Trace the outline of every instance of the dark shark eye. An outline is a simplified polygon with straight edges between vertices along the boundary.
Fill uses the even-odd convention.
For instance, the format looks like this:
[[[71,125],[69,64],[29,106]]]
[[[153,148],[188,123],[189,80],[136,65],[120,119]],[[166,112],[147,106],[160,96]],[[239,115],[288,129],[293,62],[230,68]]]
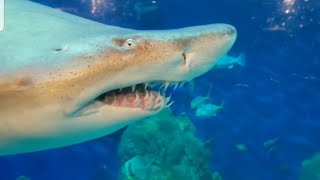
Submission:
[[[128,39],[123,43],[122,47],[126,49],[131,49],[135,47],[136,47],[136,40],[132,39]]]

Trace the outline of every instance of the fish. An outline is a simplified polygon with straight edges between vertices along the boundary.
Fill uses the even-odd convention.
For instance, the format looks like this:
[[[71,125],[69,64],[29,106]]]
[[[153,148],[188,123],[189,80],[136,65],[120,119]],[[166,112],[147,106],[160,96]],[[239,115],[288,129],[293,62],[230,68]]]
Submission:
[[[164,30],[150,30],[142,31],[107,25],[66,13],[50,7],[26,0],[11,0],[6,2],[6,27],[0,34],[0,57],[1,61],[0,80],[0,156],[48,150],[73,145],[108,135],[134,122],[156,114],[170,106],[169,99],[164,91],[150,88],[151,84],[157,83],[171,85],[191,80],[209,71],[219,59],[231,49],[237,37],[237,30],[230,24],[212,24]]]
[[[139,22],[141,20],[142,16],[148,15],[149,13],[154,12],[159,10],[159,7],[154,3],[156,2],[150,2],[152,3],[137,1],[134,5],[134,10],[136,14],[136,18]]]
[[[218,112],[219,112],[224,109],[224,104],[223,102],[219,105],[217,105],[209,103],[202,104],[198,107],[197,107],[195,111],[195,115],[198,117],[208,118],[217,116]]]
[[[217,69],[230,69],[234,67],[236,65],[241,66],[239,67],[244,67],[246,64],[246,57],[244,53],[243,53],[236,57],[227,55],[221,58],[218,61],[215,65],[214,68]]]
[[[210,98],[210,93],[207,94],[209,95],[203,96],[198,96],[191,101],[190,106],[191,109],[195,110],[195,113],[196,117],[201,117],[206,118],[213,117],[217,116],[217,113],[224,109],[224,103],[223,101],[220,105],[216,105],[209,102]]]
[[[206,96],[198,96],[193,99],[190,104],[191,109],[195,109],[200,107],[204,104],[207,104],[210,98],[210,95]]]
[[[275,138],[273,138],[268,140],[263,143],[264,147],[269,151],[274,151],[277,147],[277,146],[279,143],[279,138],[277,137]]]
[[[246,152],[248,149],[247,145],[245,144],[236,144],[235,147],[238,151],[242,152]]]

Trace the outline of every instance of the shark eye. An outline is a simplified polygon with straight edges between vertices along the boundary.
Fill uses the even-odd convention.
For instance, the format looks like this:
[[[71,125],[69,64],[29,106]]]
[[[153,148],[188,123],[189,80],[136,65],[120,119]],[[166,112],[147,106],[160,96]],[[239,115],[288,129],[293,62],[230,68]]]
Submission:
[[[131,49],[135,47],[136,47],[136,40],[132,39],[128,39],[123,43],[122,47],[126,49]]]

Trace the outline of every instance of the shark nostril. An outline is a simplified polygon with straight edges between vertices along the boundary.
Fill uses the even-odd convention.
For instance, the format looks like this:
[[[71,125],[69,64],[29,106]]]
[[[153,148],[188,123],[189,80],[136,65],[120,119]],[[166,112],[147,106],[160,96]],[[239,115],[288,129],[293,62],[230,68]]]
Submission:
[[[187,64],[186,59],[186,54],[184,53],[182,53],[183,58],[185,66]]]

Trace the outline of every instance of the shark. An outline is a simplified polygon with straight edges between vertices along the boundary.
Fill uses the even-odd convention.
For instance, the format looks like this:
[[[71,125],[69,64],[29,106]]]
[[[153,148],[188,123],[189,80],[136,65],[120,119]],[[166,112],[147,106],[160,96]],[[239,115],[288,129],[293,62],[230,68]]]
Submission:
[[[164,89],[152,89],[152,84],[174,85],[191,80],[207,72],[214,66],[218,59],[226,54],[231,48],[236,40],[237,30],[231,25],[221,23],[195,26],[176,29],[142,31],[103,24],[96,22],[27,0],[6,0],[5,27],[0,36],[0,156],[40,151],[63,147],[84,142],[110,134],[138,120],[157,114],[172,103],[166,93]]]

